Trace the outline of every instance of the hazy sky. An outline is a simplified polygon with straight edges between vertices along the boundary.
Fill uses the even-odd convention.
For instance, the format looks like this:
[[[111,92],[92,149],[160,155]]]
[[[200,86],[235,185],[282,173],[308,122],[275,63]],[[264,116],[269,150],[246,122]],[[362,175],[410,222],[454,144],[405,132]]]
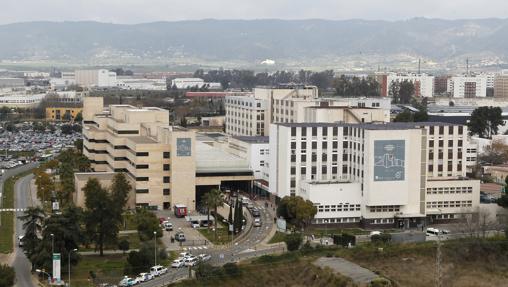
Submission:
[[[178,0],[26,0],[0,0],[0,24],[40,20],[60,21],[69,20],[92,20],[104,22],[123,23],[139,23],[144,22],[186,20],[210,18],[223,19],[251,19],[270,18],[293,19],[319,18],[326,19],[349,19],[353,18],[395,20],[419,17],[454,19],[461,18],[484,18],[493,17],[504,18],[508,17],[508,0],[502,0]]]

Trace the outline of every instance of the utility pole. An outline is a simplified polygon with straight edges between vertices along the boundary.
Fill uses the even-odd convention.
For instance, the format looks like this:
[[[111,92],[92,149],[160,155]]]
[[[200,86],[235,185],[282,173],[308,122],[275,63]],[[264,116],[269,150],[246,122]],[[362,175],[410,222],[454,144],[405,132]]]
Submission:
[[[418,74],[422,73],[421,72],[421,59],[418,59]]]
[[[469,76],[469,58],[466,58],[466,76]]]

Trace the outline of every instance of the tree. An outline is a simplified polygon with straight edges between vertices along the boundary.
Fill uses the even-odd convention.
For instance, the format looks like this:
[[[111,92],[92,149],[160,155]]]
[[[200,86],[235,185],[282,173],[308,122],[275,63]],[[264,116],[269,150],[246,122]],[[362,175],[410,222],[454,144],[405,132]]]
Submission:
[[[124,255],[125,253],[125,252],[129,250],[130,246],[129,241],[125,239],[121,240],[118,244],[118,248],[123,251]]]
[[[477,108],[472,112],[468,126],[470,134],[473,135],[475,134],[482,138],[490,138],[498,133],[499,126],[503,124],[502,111],[500,107],[489,107],[486,106]]]
[[[232,204],[230,204],[229,207],[228,222],[229,225],[233,224],[233,211]],[[508,181],[508,176],[507,179]]]
[[[218,207],[222,207],[224,204],[224,196],[222,192],[220,190],[216,189],[211,189],[207,196],[207,201],[206,203],[208,208],[214,210],[214,218],[215,216],[214,225],[215,230],[214,234],[214,238],[216,238],[217,230],[218,213],[217,211]]]
[[[77,139],[74,143],[75,148],[81,153],[83,152],[83,139]]]
[[[5,264],[1,264],[0,267],[0,287],[9,287],[14,285],[15,277],[15,272],[14,268],[9,266]]]
[[[154,234],[155,231],[158,238],[162,237],[162,230],[159,223],[159,220],[155,214],[151,212],[143,209],[137,211],[135,219],[137,226],[137,230],[141,241],[153,240]]]
[[[394,122],[423,122],[428,121],[429,115],[428,117],[428,113],[424,110],[419,111],[414,113],[410,111],[406,110],[401,113],[397,114],[397,115],[394,120]]]
[[[501,140],[494,140],[490,145],[485,147],[484,152],[479,156],[481,161],[489,164],[492,165],[504,164],[504,163],[508,162],[508,145],[504,144],[505,143]]]
[[[44,210],[40,207],[28,207],[24,212],[19,218],[23,223],[23,227],[25,231],[23,242],[24,245],[23,250],[29,259],[31,258],[36,251],[40,241],[38,235],[42,232],[45,215]]]
[[[243,206],[241,200],[237,199],[235,203],[236,203],[234,211],[234,220],[233,224],[234,228],[234,232],[235,234],[241,232],[243,224]]]
[[[35,183],[37,187],[37,196],[44,204],[44,201],[49,200],[51,199],[52,191],[53,191],[55,186],[53,181],[49,175],[46,172],[38,170],[38,172],[34,175],[36,176]]]
[[[85,215],[85,220],[86,232],[91,241],[95,243],[96,248],[98,247],[102,257],[105,243],[115,243],[118,235],[120,222],[117,221],[112,206],[114,205],[111,198],[108,194],[107,190],[102,187],[96,178],[90,178],[83,189],[86,198],[85,203],[86,208]]]
[[[206,207],[207,211],[207,221],[210,222],[210,217],[211,207],[210,209],[211,203],[211,198],[210,193],[205,193],[204,195],[203,193],[201,200],[202,200],[202,204]],[[210,228],[210,224],[208,224],[208,228]]]
[[[60,126],[61,132],[63,134],[72,134],[73,132],[73,130],[72,125],[68,124],[64,124]]]
[[[74,121],[74,122],[81,123],[83,121],[82,112],[80,112],[75,116]]]
[[[131,251],[128,256],[127,258],[127,262],[125,267],[125,271],[127,274],[131,274],[133,275],[141,273],[139,272],[144,272],[151,266],[153,253],[151,257],[144,253],[136,251]]]
[[[132,187],[123,173],[116,173],[113,179],[110,189],[110,194],[112,201],[113,205],[111,206],[114,217],[115,216],[114,220],[120,223],[123,221],[122,215],[124,212],[128,197],[132,189]]]
[[[400,99],[400,103],[405,104],[409,104],[413,95],[414,95],[415,89],[414,85],[411,81],[407,80],[405,80],[400,83],[399,94]]]
[[[278,215],[283,217],[290,222],[296,226],[303,229],[308,225],[317,213],[317,207],[309,200],[305,200],[299,196],[285,196],[281,201],[278,206],[277,211]]]
[[[63,121],[67,121],[67,122],[72,120],[72,117],[70,111],[66,111],[63,116],[62,119]]]

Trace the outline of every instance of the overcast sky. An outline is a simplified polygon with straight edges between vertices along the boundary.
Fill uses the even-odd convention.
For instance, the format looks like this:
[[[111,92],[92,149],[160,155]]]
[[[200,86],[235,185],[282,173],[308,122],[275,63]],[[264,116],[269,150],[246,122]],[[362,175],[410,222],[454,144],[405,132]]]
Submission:
[[[327,19],[349,19],[353,18],[368,19],[398,20],[419,17],[454,19],[461,18],[487,18],[491,17],[504,18],[508,17],[508,0],[502,0],[0,0],[0,24],[41,20],[60,21],[95,20],[93,21],[120,23],[140,23],[145,22],[186,20],[210,18],[223,19],[256,19],[265,18],[298,19],[318,18]]]

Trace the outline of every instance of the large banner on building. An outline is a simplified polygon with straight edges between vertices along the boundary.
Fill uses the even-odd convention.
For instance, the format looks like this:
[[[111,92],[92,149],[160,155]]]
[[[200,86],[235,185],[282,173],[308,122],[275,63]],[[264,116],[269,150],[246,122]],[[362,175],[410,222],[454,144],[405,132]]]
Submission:
[[[61,280],[61,254],[59,253],[54,253],[53,256],[53,274],[52,274],[54,282],[60,282]]]
[[[192,150],[191,138],[177,138],[177,156],[181,157],[186,156],[191,156],[191,148]]]
[[[374,181],[403,181],[405,178],[405,140],[376,140],[374,143]]]

